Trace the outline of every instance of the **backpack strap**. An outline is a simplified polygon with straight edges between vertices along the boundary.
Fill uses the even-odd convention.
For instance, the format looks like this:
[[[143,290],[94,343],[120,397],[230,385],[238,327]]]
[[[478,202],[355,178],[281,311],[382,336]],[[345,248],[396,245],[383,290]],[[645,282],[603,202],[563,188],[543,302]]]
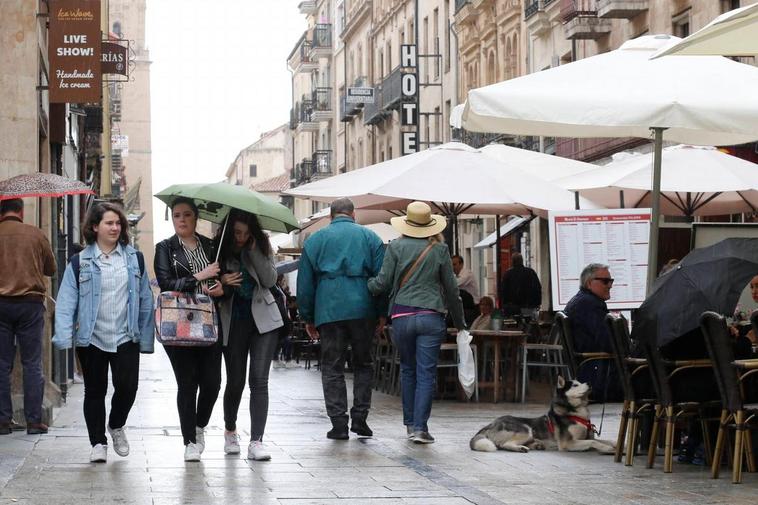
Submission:
[[[77,287],[78,289],[79,283],[80,259],[80,254],[78,253],[70,258],[70,262],[76,279]],[[140,271],[141,275],[144,275],[145,271],[145,261],[143,253],[140,251],[136,251],[137,258]]]

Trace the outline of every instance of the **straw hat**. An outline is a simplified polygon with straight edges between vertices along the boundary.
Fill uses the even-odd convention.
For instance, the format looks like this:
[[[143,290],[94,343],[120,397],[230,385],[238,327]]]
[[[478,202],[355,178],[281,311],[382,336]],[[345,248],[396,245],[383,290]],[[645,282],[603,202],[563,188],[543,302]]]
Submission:
[[[391,225],[402,234],[410,237],[419,238],[426,238],[437,234],[443,231],[447,224],[446,218],[440,215],[432,214],[430,206],[423,202],[416,201],[408,204],[405,216],[391,218]]]

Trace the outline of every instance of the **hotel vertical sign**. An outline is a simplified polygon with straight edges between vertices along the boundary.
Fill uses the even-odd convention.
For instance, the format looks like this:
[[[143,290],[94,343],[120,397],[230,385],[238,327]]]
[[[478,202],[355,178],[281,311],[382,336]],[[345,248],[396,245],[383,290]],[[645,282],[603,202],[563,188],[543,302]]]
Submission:
[[[418,93],[419,89],[418,72],[418,61],[417,46],[405,44],[401,46],[401,66],[405,72],[401,75],[401,90],[403,101],[400,114],[401,116],[401,126],[406,127],[412,127],[413,131],[405,131],[401,132],[401,152],[403,156],[413,153],[418,152],[419,148],[418,129],[419,113],[418,108]]]
[[[51,103],[91,103],[100,101],[102,92],[101,79],[101,0],[50,0],[49,41],[48,39],[50,72],[49,99]]]

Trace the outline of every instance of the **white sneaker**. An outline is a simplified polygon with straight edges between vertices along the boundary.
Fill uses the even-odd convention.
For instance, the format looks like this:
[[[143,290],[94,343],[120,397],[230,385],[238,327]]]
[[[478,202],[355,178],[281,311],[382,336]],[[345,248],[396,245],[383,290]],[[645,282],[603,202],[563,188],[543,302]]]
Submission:
[[[248,447],[248,452],[247,459],[259,461],[266,461],[271,459],[271,455],[266,450],[262,442],[260,441],[251,441]]]
[[[114,451],[120,456],[123,457],[127,456],[129,454],[130,448],[125,432],[125,427],[113,429],[108,426],[108,431],[111,437],[113,444]]]
[[[107,461],[107,445],[100,444],[96,444],[96,445],[92,447],[90,455],[90,462],[95,463],[99,462],[103,462],[103,463]]]
[[[200,453],[202,454],[204,452],[205,446],[204,428],[198,427],[196,427],[196,444]]]
[[[224,431],[224,450],[225,454],[240,454],[240,449],[239,440],[240,438],[236,431],[234,432]]]
[[[196,443],[190,443],[185,446],[185,450],[184,459],[187,462],[199,462],[201,458],[201,452]]]

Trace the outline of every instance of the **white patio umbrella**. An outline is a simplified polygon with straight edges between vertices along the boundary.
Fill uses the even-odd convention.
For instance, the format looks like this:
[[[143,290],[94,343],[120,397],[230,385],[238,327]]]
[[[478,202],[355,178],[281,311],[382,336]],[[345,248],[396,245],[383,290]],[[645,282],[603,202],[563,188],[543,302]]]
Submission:
[[[662,156],[661,189],[661,212],[667,215],[714,215],[756,211],[758,207],[758,165],[725,153],[715,148],[678,145],[663,149]],[[572,190],[608,207],[649,207],[653,163],[653,154],[631,155],[594,170],[556,180],[555,183]]]
[[[388,223],[391,218],[400,215],[399,211],[380,210],[355,208],[355,222],[362,225],[371,225],[379,223]],[[310,216],[306,219],[300,222],[301,228],[301,232],[306,232],[310,234],[321,229],[331,222],[330,207],[326,207],[320,211]]]
[[[290,189],[286,194],[328,202],[339,197],[351,197],[359,209],[405,210],[408,201],[419,200],[426,201],[446,215],[455,216],[462,214],[544,214],[548,210],[563,210],[575,208],[575,199],[572,193],[540,178],[519,169],[517,165],[499,162],[479,150],[458,142],[451,142],[410,155],[386,161],[357,170],[331,177]],[[585,199],[580,199],[580,208],[598,208],[595,204]]]
[[[651,200],[652,214],[648,279],[651,287],[657,260],[658,223],[660,211],[660,158],[663,140],[702,145],[731,145],[758,140],[758,69],[720,57],[705,56],[700,58],[674,56],[650,61],[652,54],[681,39],[665,35],[650,35],[628,41],[616,50],[525,76],[470,91],[463,119],[463,127],[470,131],[565,137],[649,137],[653,131],[655,152]]]
[[[758,55],[758,3],[727,12],[719,16],[703,28],[692,34],[676,44],[655,54],[652,58],[658,58],[668,55],[709,55],[742,56]]]
[[[561,178],[589,171],[595,170],[597,165],[534,151],[498,144],[491,144],[481,148],[482,152],[496,160],[506,163],[510,166],[515,166],[522,170],[547,181],[554,181]]]

